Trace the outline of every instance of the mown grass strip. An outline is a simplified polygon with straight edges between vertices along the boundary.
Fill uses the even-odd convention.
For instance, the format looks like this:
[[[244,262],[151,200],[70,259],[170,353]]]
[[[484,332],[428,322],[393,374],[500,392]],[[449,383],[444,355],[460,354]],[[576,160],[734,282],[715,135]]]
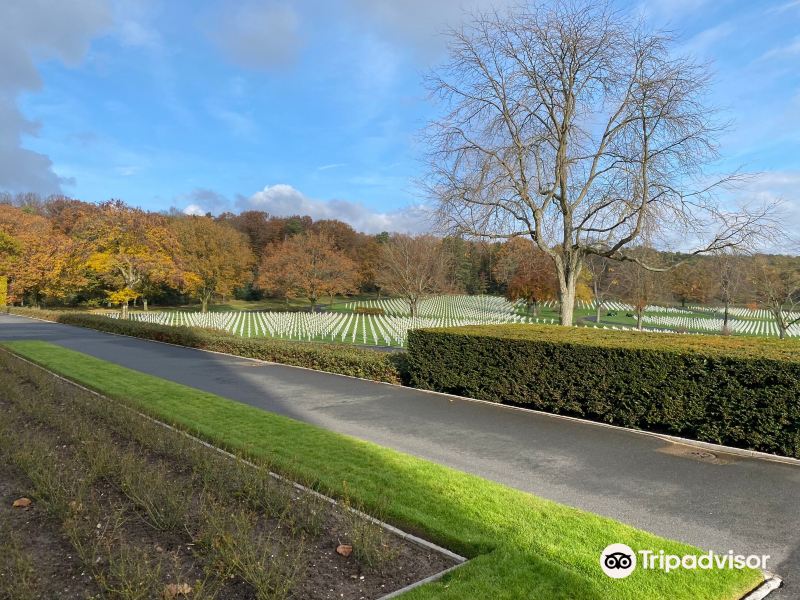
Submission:
[[[222,447],[267,459],[286,475],[316,482],[323,491],[332,495],[348,494],[368,508],[379,507],[387,520],[473,559],[444,579],[409,592],[408,599],[544,598],[549,599],[642,599],[681,598],[724,600],[738,598],[759,583],[762,574],[751,570],[675,571],[668,573],[639,569],[623,581],[606,578],[599,566],[599,556],[606,544],[624,542],[635,550],[648,549],[674,554],[700,554],[698,548],[667,540],[608,519],[547,501],[487,480],[405,454],[264,411],[205,392],[131,370],[44,342],[20,341],[5,344],[13,352],[153,416],[182,427]]]

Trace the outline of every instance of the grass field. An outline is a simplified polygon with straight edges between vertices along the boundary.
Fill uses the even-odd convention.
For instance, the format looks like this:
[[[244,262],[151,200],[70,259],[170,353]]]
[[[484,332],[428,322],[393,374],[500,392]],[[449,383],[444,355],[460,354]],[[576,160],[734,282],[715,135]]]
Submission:
[[[632,528],[615,521],[559,505],[489,481],[363,441],[335,433],[141,373],[47,343],[27,341],[6,344],[14,352],[111,397],[192,432],[219,445],[263,459],[288,476],[316,482],[317,487],[337,497],[347,493],[368,509],[380,509],[389,521],[469,557],[471,561],[441,581],[418,588],[406,597],[412,599],[540,598],[545,599],[686,599],[734,600],[759,583],[760,574],[751,570],[675,571],[668,573],[640,569],[624,580],[606,578],[599,566],[599,554],[609,543],[625,543],[635,550],[648,549],[675,554],[698,554],[701,550]]]

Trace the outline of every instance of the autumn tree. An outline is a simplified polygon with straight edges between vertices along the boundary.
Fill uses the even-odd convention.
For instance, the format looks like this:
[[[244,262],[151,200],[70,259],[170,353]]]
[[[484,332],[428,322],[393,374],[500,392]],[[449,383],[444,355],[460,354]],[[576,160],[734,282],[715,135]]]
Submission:
[[[780,339],[785,339],[790,326],[800,322],[800,270],[791,258],[781,256],[773,257],[757,256],[752,264],[751,281],[756,298],[759,304],[770,313],[778,329]]]
[[[450,286],[448,279],[450,257],[443,247],[442,241],[434,236],[426,235],[413,236],[396,234],[390,237],[389,241],[382,245],[381,261],[377,279],[382,289],[389,293],[405,299],[408,303],[411,316],[417,317],[419,302],[426,297],[446,291]]]
[[[122,307],[123,318],[127,318],[129,302],[142,295],[145,286],[155,282],[177,284],[180,274],[174,260],[174,255],[177,243],[164,216],[125,206],[121,201],[110,201],[100,205],[98,212],[85,218],[76,229],[77,235],[84,245],[88,256],[86,264],[89,269],[98,274],[111,289],[108,293],[109,301]]]
[[[715,282],[710,270],[711,262],[703,259],[684,263],[671,271],[669,275],[670,291],[681,303],[684,308],[690,301],[703,305],[709,303],[715,294]]]
[[[26,296],[32,305],[37,306],[44,300],[62,300],[81,286],[83,281],[76,244],[70,238],[55,230],[46,218],[8,205],[0,205],[0,232],[5,251],[0,250],[0,261],[8,282],[9,296],[12,301],[24,301]]]
[[[650,31],[607,3],[557,1],[476,15],[465,26],[449,33],[449,60],[429,77],[428,82],[442,114],[427,128],[428,163],[427,190],[438,206],[439,220],[452,232],[497,240],[526,236],[553,261],[558,281],[562,325],[572,324],[577,289],[587,256],[594,254],[655,269],[630,250],[668,235],[696,241],[694,255],[742,245],[764,233],[769,207],[728,209],[716,192],[735,178],[731,176],[711,176],[707,171],[717,157],[715,112],[705,103],[709,78],[705,68],[677,54],[670,34]]]
[[[17,240],[7,232],[0,230],[0,307],[6,307],[8,299],[8,276],[11,266],[16,258],[19,254],[21,249]]]
[[[272,294],[290,298],[308,298],[314,310],[320,297],[349,294],[356,291],[359,280],[357,265],[341,251],[336,249],[332,238],[324,233],[309,232],[291,237],[269,249],[260,265],[257,285]]]
[[[176,260],[181,272],[181,287],[200,300],[202,313],[207,312],[209,305],[215,294],[230,295],[236,289],[243,286],[250,281],[252,274],[251,270],[255,260],[246,236],[230,226],[204,216],[186,216],[174,220],[171,226],[178,244]]]
[[[511,301],[525,300],[528,313],[538,316],[539,305],[544,301],[555,300],[558,294],[558,287],[556,274],[552,261],[547,255],[536,247],[529,239],[515,238],[504,244],[498,253],[494,268],[494,275],[497,280],[506,286],[506,297]]]
[[[251,251],[259,262],[263,257],[262,253],[269,245],[283,239],[283,229],[278,220],[271,218],[269,214],[263,211],[249,210],[238,214],[228,213],[223,213],[217,220],[236,229],[247,237]]]

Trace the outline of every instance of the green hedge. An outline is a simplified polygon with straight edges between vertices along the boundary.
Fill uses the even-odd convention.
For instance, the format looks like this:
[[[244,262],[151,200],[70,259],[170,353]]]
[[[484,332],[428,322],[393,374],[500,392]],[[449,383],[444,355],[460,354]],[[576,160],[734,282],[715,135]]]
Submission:
[[[66,313],[66,311],[61,311],[38,308],[24,307],[7,306],[2,309],[3,311],[9,314],[13,314],[45,320],[52,321],[58,321],[60,316]]]
[[[407,359],[411,385],[492,401],[517,404],[550,412],[800,458],[800,341],[640,333],[528,325],[507,325],[409,331]]]
[[[113,319],[105,316],[74,311],[50,311],[34,309],[15,309],[10,312],[108,332],[154,340],[252,358],[392,383],[401,383],[400,368],[404,358],[395,354],[341,345],[286,341],[258,338],[244,338],[216,331],[177,326],[160,325],[130,320]]]

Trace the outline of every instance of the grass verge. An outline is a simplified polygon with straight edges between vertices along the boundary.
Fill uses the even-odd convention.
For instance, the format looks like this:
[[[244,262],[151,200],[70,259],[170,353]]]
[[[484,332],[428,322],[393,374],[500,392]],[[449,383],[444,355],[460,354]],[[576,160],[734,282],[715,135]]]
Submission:
[[[639,569],[626,579],[613,581],[601,572],[598,556],[608,543],[625,543],[636,551],[646,549],[673,554],[701,554],[700,549],[658,537],[605,518],[563,506],[486,480],[401,453],[138,372],[44,342],[22,341],[4,344],[13,352],[144,412],[188,430],[220,446],[265,460],[288,476],[312,482],[334,497],[347,495],[369,509],[380,508],[387,520],[470,557],[471,561],[442,580],[416,589],[406,596],[410,599],[544,598],[551,599],[641,599],[682,598],[724,600],[738,598],[759,583],[761,574],[753,570],[675,571],[668,573]]]

